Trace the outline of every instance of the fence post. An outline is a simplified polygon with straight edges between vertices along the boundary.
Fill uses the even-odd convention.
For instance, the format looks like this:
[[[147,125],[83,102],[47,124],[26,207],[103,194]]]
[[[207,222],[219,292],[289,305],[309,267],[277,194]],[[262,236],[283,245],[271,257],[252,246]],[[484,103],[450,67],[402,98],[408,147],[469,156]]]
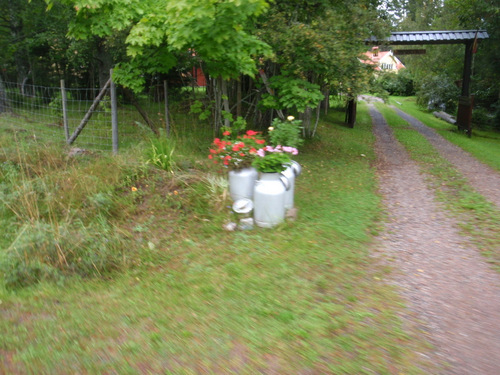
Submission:
[[[168,87],[167,82],[168,81],[164,80],[164,87],[165,107],[165,114],[166,134],[168,138],[170,135],[170,127],[169,116],[168,97]]]
[[[116,154],[118,153],[118,126],[117,105],[116,86],[112,78],[113,71],[111,68],[110,73],[110,86],[111,108],[112,130],[112,143],[113,153]]]
[[[67,96],[65,88],[65,84],[64,80],[60,80],[61,94],[62,105],[63,119],[63,123],[65,135],[66,143],[68,143],[70,137],[69,130],[68,118],[67,107]]]

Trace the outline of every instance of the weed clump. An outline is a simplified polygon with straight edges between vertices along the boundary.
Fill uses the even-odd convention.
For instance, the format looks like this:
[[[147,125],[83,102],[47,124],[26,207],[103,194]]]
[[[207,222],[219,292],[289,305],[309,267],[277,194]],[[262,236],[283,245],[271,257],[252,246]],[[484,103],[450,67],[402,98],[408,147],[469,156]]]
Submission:
[[[59,282],[70,276],[89,277],[102,276],[126,266],[133,255],[135,247],[126,232],[118,230],[121,208],[134,206],[135,202],[132,196],[123,193],[122,185],[135,183],[139,177],[144,175],[144,170],[137,170],[135,165],[119,158],[103,157],[93,159],[69,160],[61,148],[19,144],[17,148],[4,152],[0,166],[0,222],[4,235],[0,240],[0,273],[7,288],[25,287],[46,280]]]
[[[45,280],[54,281],[62,281],[67,275],[77,275],[84,277],[101,276],[121,267],[125,261],[122,249],[126,248],[123,243],[124,239],[114,231],[112,227],[103,221],[93,223],[87,227],[78,221],[59,224],[38,221],[33,223],[26,224],[19,228],[17,236],[3,255],[0,268],[4,275],[4,283],[7,288],[25,287]]]

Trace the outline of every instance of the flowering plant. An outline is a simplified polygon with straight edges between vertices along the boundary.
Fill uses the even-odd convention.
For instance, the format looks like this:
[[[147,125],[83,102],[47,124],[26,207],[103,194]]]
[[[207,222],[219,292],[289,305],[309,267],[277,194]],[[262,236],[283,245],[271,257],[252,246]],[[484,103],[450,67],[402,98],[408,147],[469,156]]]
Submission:
[[[292,147],[300,147],[304,141],[301,137],[301,126],[302,122],[301,120],[297,120],[292,116],[288,116],[287,121],[283,121],[278,118],[273,119],[272,124],[269,128],[269,137],[271,145],[283,145],[285,144]]]
[[[292,154],[297,156],[298,152],[297,148],[278,145],[279,146],[273,147],[268,145],[262,148],[257,151],[257,156],[254,160],[252,164],[259,172],[268,173],[277,173],[281,172],[286,168],[286,164],[290,162]]]
[[[226,130],[222,133],[223,139],[215,138],[211,147],[209,157],[216,164],[220,163],[225,167],[235,169],[250,167],[254,158],[257,154],[257,150],[265,143],[265,140],[261,138],[260,133],[249,129],[244,135],[233,137],[231,131]]]

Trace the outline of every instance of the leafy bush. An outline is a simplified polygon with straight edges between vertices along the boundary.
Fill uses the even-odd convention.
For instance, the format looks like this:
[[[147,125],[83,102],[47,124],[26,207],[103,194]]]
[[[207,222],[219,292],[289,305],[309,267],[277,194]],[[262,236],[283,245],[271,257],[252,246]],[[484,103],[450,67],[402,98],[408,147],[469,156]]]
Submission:
[[[487,110],[488,109],[480,107],[478,108],[474,108],[472,112],[472,122],[474,126],[480,129],[489,129],[493,128],[494,125],[495,115]]]
[[[302,145],[304,141],[301,137],[301,120],[295,120],[293,116],[289,116],[287,121],[283,121],[278,118],[273,119],[272,125],[269,129],[269,137],[271,145],[276,146],[280,145],[284,146],[288,146],[292,147],[297,148]]]
[[[320,86],[309,82],[305,80],[295,78],[284,75],[272,77],[269,81],[272,88],[276,89],[277,93],[275,97],[267,93],[262,96],[261,106],[266,109],[290,109],[295,108],[300,113],[304,113],[307,107],[316,107],[320,101],[324,99],[324,95],[321,93]]]
[[[417,102],[418,104],[431,110],[442,110],[453,114],[457,108],[458,98],[460,94],[460,91],[451,78],[445,75],[438,75],[436,76],[429,76],[423,79],[423,81],[417,91]]]
[[[397,73],[390,72],[382,73],[379,77],[377,81],[379,82],[381,88],[386,91],[391,95],[406,96],[411,96],[415,94],[414,83],[413,78],[409,71],[404,68]]]

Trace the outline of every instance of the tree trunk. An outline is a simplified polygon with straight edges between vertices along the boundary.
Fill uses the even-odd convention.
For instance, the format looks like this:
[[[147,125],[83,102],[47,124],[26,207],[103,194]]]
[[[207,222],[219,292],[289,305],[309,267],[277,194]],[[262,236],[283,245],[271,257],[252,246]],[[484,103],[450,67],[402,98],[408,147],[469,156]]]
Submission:
[[[310,138],[314,135],[313,134],[311,127],[312,108],[307,106],[304,112],[301,116],[300,115],[302,122],[303,130],[303,134],[304,138]]]
[[[224,117],[224,127],[229,128],[231,124],[230,121],[229,115],[231,114],[230,110],[228,94],[227,85],[227,81],[220,77],[220,80],[222,92],[222,97],[223,105],[225,113],[223,117]]]
[[[159,132],[156,128],[151,120],[150,120],[148,115],[140,105],[136,99],[134,94],[133,93],[130,89],[125,88],[124,93],[128,100],[131,102],[141,115],[148,126],[152,131],[155,135],[159,136]]]
[[[104,38],[99,38],[97,41],[97,52],[96,57],[98,65],[99,87],[103,88],[109,78],[109,72],[111,68],[112,70],[113,61],[112,57],[106,47]]]
[[[237,82],[237,97],[236,112],[236,116],[237,118],[241,116],[242,116],[242,84],[241,80],[242,78],[241,75]]]
[[[264,71],[260,70],[260,75],[268,93],[273,96],[275,95],[274,91],[270,86],[266,75]],[[282,111],[283,110],[277,109],[279,110],[276,110],[279,117],[283,122],[285,119],[285,117]]]

